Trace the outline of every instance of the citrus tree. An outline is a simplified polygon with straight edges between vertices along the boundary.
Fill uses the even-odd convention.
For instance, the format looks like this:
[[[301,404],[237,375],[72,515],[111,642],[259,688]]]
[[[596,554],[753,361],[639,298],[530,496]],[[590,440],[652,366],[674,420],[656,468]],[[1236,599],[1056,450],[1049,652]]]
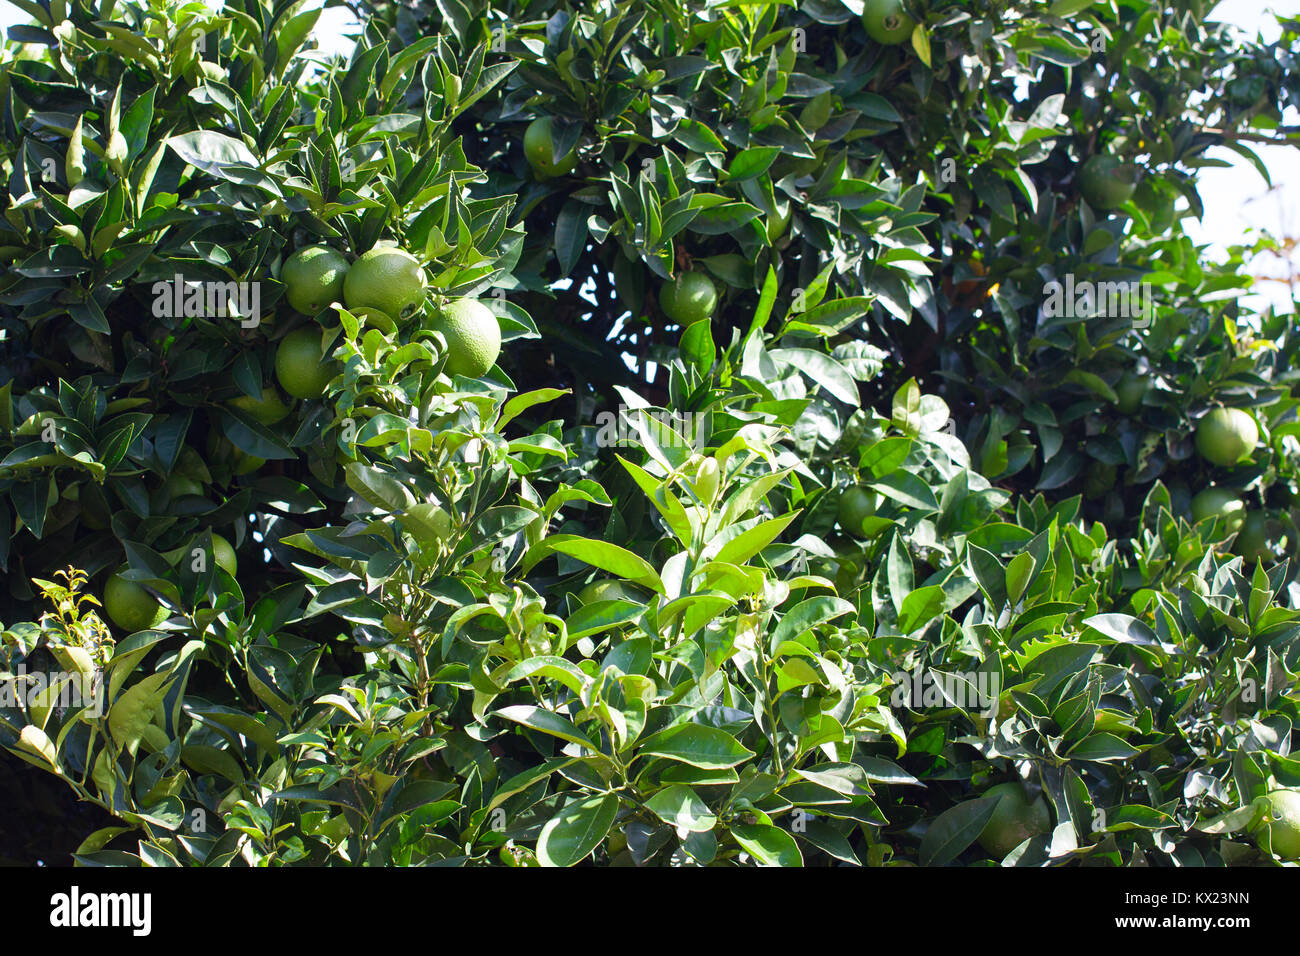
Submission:
[[[155,0],[97,8],[56,0],[13,36],[41,51],[4,64],[9,182],[4,231],[0,489],[6,512],[5,682],[0,744],[105,814],[69,846],[79,863],[219,865],[502,863],[509,865],[1224,865],[1294,860],[1298,773],[1289,745],[1300,651],[1294,578],[1295,409],[1287,322],[1241,308],[1243,250],[1216,266],[1181,231],[1209,146],[1266,137],[1296,96],[1290,29],[1271,47],[1205,22],[1200,4],[818,2],[732,6],[618,2],[371,4],[351,55],[326,58],[307,41],[320,11],[242,0],[216,11]]]

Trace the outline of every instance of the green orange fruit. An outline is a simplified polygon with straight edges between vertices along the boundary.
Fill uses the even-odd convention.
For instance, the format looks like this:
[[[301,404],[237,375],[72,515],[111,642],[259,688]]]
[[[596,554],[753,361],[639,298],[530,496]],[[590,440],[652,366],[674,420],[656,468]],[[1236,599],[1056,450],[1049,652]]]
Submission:
[[[268,385],[263,388],[260,399],[242,393],[226,402],[227,406],[237,409],[261,424],[269,426],[278,423],[288,415],[292,408],[292,402],[286,403],[273,385]]]
[[[679,274],[675,280],[660,286],[659,300],[663,313],[669,318],[685,326],[711,317],[717,304],[717,291],[711,280],[701,272],[686,271]]]
[[[1266,845],[1265,836],[1269,836],[1272,852],[1284,860],[1300,860],[1300,791],[1293,789],[1279,789],[1257,798],[1253,805],[1263,811],[1263,817],[1256,826],[1254,832],[1260,848],[1264,849]]]
[[[841,495],[837,513],[838,522],[846,532],[860,538],[867,536],[864,527],[864,521],[868,518],[874,516],[879,503],[877,496],[872,490],[859,486],[852,486]]]
[[[168,617],[168,612],[149,592],[135,582],[126,580],[117,573],[107,579],[104,591],[104,608],[109,618],[120,627],[131,633],[156,626]]]
[[[1251,455],[1259,438],[1259,430],[1254,418],[1243,409],[1218,407],[1212,410],[1202,417],[1197,427],[1195,441],[1198,452],[1209,462],[1225,467],[1234,465]]]
[[[166,480],[163,487],[170,499],[192,496],[203,496],[204,488],[200,482],[192,478],[173,472]]]
[[[500,353],[501,343],[500,325],[495,314],[477,299],[457,299],[442,307],[431,327],[442,334],[447,342],[446,370],[448,374],[476,378],[483,376],[493,367]]]
[[[1223,519],[1226,532],[1230,534],[1236,533],[1240,530],[1246,514],[1245,505],[1241,498],[1228,489],[1211,486],[1197,493],[1191,500],[1190,508],[1193,522],[1198,523],[1213,517]]]
[[[255,472],[266,464],[266,459],[244,453],[213,428],[208,434],[206,448],[210,463],[229,469],[234,476],[242,476]]]
[[[1100,210],[1111,210],[1119,207],[1132,196],[1136,188],[1136,180],[1131,168],[1121,163],[1118,158],[1105,154],[1091,156],[1084,164],[1079,175],[1080,192],[1091,207]]]
[[[862,19],[867,33],[877,42],[887,45],[897,45],[909,40],[917,23],[904,10],[901,0],[868,0],[865,4]]]
[[[557,160],[554,155],[554,135],[552,119],[548,116],[536,119],[530,123],[525,132],[524,141],[524,152],[527,162],[539,179],[547,179],[567,174],[575,168],[577,160],[577,151],[575,146]]]
[[[1117,397],[1116,408],[1125,415],[1131,416],[1136,413],[1141,406],[1150,384],[1148,378],[1131,372],[1125,372],[1117,383],[1114,389]]]
[[[349,310],[376,309],[395,319],[403,318],[415,312],[425,299],[426,292],[423,272],[419,260],[409,253],[397,247],[384,245],[374,247],[359,257],[348,272],[343,285],[344,300]]]
[[[1234,551],[1252,565],[1258,561],[1272,563],[1276,558],[1271,547],[1272,531],[1270,518],[1267,512],[1260,510],[1250,510],[1245,516],[1233,545]]]
[[[315,316],[334,302],[342,299],[345,278],[349,272],[349,265],[343,254],[325,245],[313,245],[296,250],[285,262],[281,271],[281,278],[285,286],[287,300],[294,309],[308,316]]]
[[[323,396],[327,387],[338,372],[338,363],[328,360],[322,350],[320,328],[314,325],[309,325],[291,332],[282,339],[276,353],[275,368],[278,381],[286,393],[298,399],[315,399]]]

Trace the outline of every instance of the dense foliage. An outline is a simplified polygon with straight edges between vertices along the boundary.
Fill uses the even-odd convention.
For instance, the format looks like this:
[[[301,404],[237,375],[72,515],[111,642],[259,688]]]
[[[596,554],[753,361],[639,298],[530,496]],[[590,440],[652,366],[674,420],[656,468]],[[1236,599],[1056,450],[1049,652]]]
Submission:
[[[573,0],[371,4],[363,35],[346,61],[317,53],[308,39],[320,13],[299,3],[35,0],[0,73],[8,187],[0,230],[0,544],[4,681],[0,743],[115,821],[79,838],[78,862],[116,865],[461,864],[558,865],[1243,865],[1295,857],[1258,797],[1300,785],[1290,734],[1300,706],[1300,592],[1295,583],[1297,465],[1296,332],[1286,318],[1243,309],[1245,248],[1216,265],[1182,232],[1210,146],[1286,138],[1281,110],[1300,103],[1294,22],[1269,46],[1205,20],[1200,0],[1005,2],[815,0],[766,4]],[[304,315],[290,256],[312,245],[353,272],[369,250],[403,248],[421,264],[425,289],[411,307],[369,308],[321,272],[332,306]],[[480,376],[450,316],[469,298],[492,310],[502,351]],[[49,672],[103,683],[97,706],[30,683]],[[1242,413],[1213,438],[1205,422],[1226,407]]]

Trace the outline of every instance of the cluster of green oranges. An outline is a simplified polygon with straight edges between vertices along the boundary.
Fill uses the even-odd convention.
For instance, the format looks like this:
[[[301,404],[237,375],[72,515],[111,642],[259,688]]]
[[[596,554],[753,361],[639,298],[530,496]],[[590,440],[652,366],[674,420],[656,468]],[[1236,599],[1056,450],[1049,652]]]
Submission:
[[[1237,553],[1252,562],[1258,559],[1271,560],[1274,556],[1272,542],[1279,541],[1283,534],[1280,521],[1265,509],[1250,509],[1236,492],[1218,485],[1210,485],[1197,493],[1191,500],[1190,511],[1193,523],[1220,518],[1220,533],[1236,536],[1234,546]],[[1197,424],[1194,437],[1195,446],[1203,461],[1217,468],[1233,468],[1253,460],[1260,437],[1259,428],[1253,416],[1242,408],[1216,407],[1204,415]],[[1149,377],[1133,372],[1125,372],[1114,386],[1116,409],[1127,415],[1134,415],[1141,406],[1150,386]],[[1112,488],[1116,477],[1115,466],[1093,461],[1085,472],[1084,496],[1095,499],[1102,497]]]
[[[421,263],[409,253],[390,244],[377,246],[350,263],[342,253],[326,245],[311,245],[297,250],[285,261],[281,274],[288,303],[298,312],[313,318],[340,300],[358,318],[388,329],[417,313],[425,303],[426,290]],[[226,405],[262,426],[273,427],[290,415],[297,400],[320,399],[340,369],[324,350],[325,331],[312,321],[282,337],[274,358],[277,385],[268,383],[257,398],[243,393],[227,401]],[[446,304],[434,314],[430,327],[442,333],[447,345],[444,369],[450,375],[480,378],[496,364],[501,348],[500,326],[494,312],[476,299],[457,299]],[[207,464],[236,476],[250,475],[265,465],[265,460],[241,451],[215,427],[208,429],[206,462],[194,467],[199,454],[188,447],[160,491],[170,500],[204,494],[203,482],[197,475],[208,476]],[[121,569],[109,578],[104,589],[104,608],[111,621],[130,632],[158,625],[169,613],[148,589],[123,577]],[[236,552],[227,539],[213,532],[213,561],[233,577],[237,569]],[[185,555],[183,547],[164,556],[174,563]]]
[[[1270,562],[1276,558],[1272,545],[1283,538],[1281,524],[1272,513],[1264,509],[1249,509],[1238,494],[1228,488],[1212,485],[1198,492],[1191,500],[1191,516],[1194,523],[1217,518],[1223,533],[1236,536],[1234,546],[1236,553],[1252,563],[1258,560]],[[1257,423],[1248,411],[1237,408],[1217,407],[1201,417],[1195,435],[1196,448],[1203,459],[1217,467],[1230,468],[1251,461],[1260,437]]]
[[[1191,519],[1194,524],[1211,519],[1220,519],[1219,532],[1225,535],[1236,535],[1234,546],[1236,553],[1250,562],[1275,559],[1274,543],[1283,541],[1283,523],[1266,509],[1250,509],[1235,491],[1211,484],[1195,495],[1190,502]],[[1254,418],[1244,409],[1219,407],[1212,410],[1200,420],[1195,436],[1196,447],[1205,461],[1220,467],[1232,467],[1251,460],[1259,439],[1259,430]],[[877,493],[864,486],[850,486],[839,497],[837,519],[843,531],[859,539],[873,539],[889,523],[875,516],[880,503]],[[1091,499],[1102,498],[1113,486],[1117,476],[1117,466],[1093,460],[1084,472],[1084,495]],[[1134,412],[1148,386],[1145,378],[1135,375],[1121,381],[1116,387],[1121,406]]]
[[[297,250],[287,259],[281,272],[289,304],[304,315],[316,316],[333,302],[342,301],[355,316],[388,325],[417,313],[425,302],[426,290],[420,260],[396,246],[378,245],[349,263],[342,253],[326,245],[312,245]],[[442,307],[434,317],[431,328],[442,333],[447,342],[446,372],[473,378],[484,376],[495,364],[501,349],[500,325],[492,311],[476,299],[456,299]],[[275,365],[278,382],[289,396],[305,399],[320,398],[338,370],[324,355],[320,331],[308,325],[284,336],[277,351]]]
[[[319,243],[298,249],[285,261],[281,274],[290,307],[313,318],[333,303],[342,301],[357,318],[388,328],[420,311],[427,293],[420,263],[414,256],[396,246],[377,246],[350,263],[341,252]],[[323,330],[312,322],[291,331],[280,340],[274,362],[277,385],[266,385],[259,397],[242,394],[225,403],[261,425],[274,426],[289,415],[296,400],[320,399],[340,369],[325,353]],[[475,299],[455,299],[436,313],[430,327],[442,332],[448,346],[445,369],[449,374],[477,378],[487,373],[496,362],[501,348],[500,326],[491,310]],[[208,459],[239,477],[256,472],[266,461],[242,452],[214,430],[208,437]]]
[[[659,302],[664,316],[685,327],[712,316],[717,306],[718,292],[712,281],[701,272],[688,270],[680,273],[674,280],[663,285],[659,293]],[[572,147],[562,156],[555,156],[555,131],[553,119],[547,115],[533,120],[525,130],[524,141],[524,156],[537,180],[544,181],[566,175],[574,170],[578,161],[577,146]]]
[[[684,327],[712,317],[719,300],[718,291],[712,280],[702,272],[687,269],[679,273],[675,279],[662,285],[659,292],[659,302],[663,315]],[[555,156],[555,127],[552,117],[544,116],[532,121],[526,129],[524,137],[524,155],[536,179],[544,181],[567,175],[575,169],[578,159],[577,146],[572,147],[562,156]],[[915,23],[902,12],[898,0],[874,0],[868,6],[868,31],[872,32],[874,24],[884,31],[892,29],[897,36],[904,27],[908,38]],[[768,235],[772,238],[783,234],[791,219],[788,206],[783,213],[778,210]],[[902,39],[884,39],[885,33],[876,38],[887,43],[902,43]],[[874,7],[879,9],[879,17],[871,17],[870,10]]]

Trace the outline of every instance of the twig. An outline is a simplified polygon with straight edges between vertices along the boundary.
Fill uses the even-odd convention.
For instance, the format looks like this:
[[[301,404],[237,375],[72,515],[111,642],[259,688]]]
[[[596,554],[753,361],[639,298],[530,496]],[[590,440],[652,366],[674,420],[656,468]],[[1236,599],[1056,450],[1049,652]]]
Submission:
[[[1279,127],[1279,132],[1284,134],[1280,137],[1253,133],[1248,133],[1209,127],[1204,127],[1201,132],[1222,137],[1230,141],[1241,140],[1272,144],[1287,145],[1296,145],[1298,141],[1290,137],[1300,136],[1300,127]]]

